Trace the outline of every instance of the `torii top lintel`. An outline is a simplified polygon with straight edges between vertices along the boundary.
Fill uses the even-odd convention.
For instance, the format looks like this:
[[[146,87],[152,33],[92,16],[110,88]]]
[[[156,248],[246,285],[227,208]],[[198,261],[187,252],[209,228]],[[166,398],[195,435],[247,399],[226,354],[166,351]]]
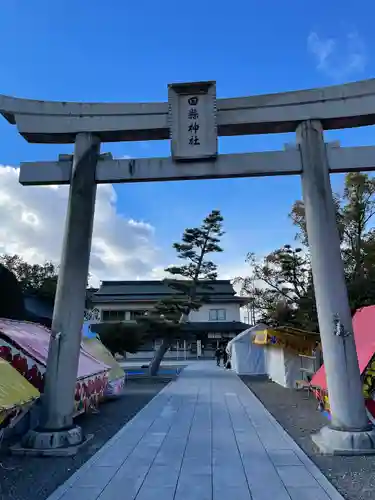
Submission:
[[[325,129],[341,129],[375,124],[375,78],[357,82],[315,89],[217,100],[217,115],[218,135],[223,136],[272,133],[294,132],[300,122],[311,119],[320,119]],[[77,103],[42,101],[0,96],[0,113],[12,124],[16,124],[20,133],[27,141],[35,143],[73,143],[78,132],[90,132],[99,136],[102,142],[159,140],[169,138],[168,103]]]

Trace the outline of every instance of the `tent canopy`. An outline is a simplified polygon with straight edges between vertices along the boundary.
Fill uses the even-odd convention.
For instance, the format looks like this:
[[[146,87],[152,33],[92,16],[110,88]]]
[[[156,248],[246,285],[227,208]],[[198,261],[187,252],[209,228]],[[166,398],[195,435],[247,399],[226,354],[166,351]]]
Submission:
[[[9,413],[10,412],[15,409],[24,407],[33,401],[40,397],[40,392],[34,387],[15,369],[6,361],[0,358],[0,425]]]
[[[83,340],[83,349],[92,356],[96,359],[108,366],[111,367],[108,374],[110,382],[111,381],[124,378],[124,371],[119,364],[108,350],[102,343],[98,338],[90,337],[85,337]]]
[[[353,318],[353,323],[354,337],[356,348],[360,371],[361,375],[365,371],[375,352],[375,306],[368,306],[361,309],[357,310]],[[311,381],[312,385],[327,391],[327,386],[325,368],[323,364],[313,377]]]
[[[16,321],[0,318],[0,345],[3,338],[22,350],[42,365],[46,367],[51,332],[49,329],[37,324],[26,322]],[[101,373],[109,372],[110,367],[89,355],[81,350],[79,360],[78,373],[77,378],[81,379]]]
[[[267,327],[264,323],[259,323],[258,325],[252,326],[238,334],[236,337],[229,342],[227,347],[229,348],[234,345],[232,344],[241,343],[247,343],[249,338],[249,336],[254,336],[254,335],[257,331],[266,329]]]
[[[259,324],[244,331],[229,343],[227,349],[232,359],[232,367],[239,375],[267,375],[274,381],[285,387],[294,388],[296,382],[300,377],[301,364],[299,353],[311,352],[319,339],[319,334],[304,331],[288,327],[280,327],[273,329],[264,324]]]
[[[282,347],[296,352],[301,354],[310,353],[320,339],[319,333],[310,332],[290,327],[281,327],[271,328],[267,327],[263,330],[258,331],[254,339],[254,343],[260,345],[271,345]]]
[[[265,324],[259,324],[245,330],[227,344],[227,352],[230,354],[231,358],[232,369],[240,375],[266,375],[266,365],[264,347],[255,345],[253,341],[257,331],[265,328]]]

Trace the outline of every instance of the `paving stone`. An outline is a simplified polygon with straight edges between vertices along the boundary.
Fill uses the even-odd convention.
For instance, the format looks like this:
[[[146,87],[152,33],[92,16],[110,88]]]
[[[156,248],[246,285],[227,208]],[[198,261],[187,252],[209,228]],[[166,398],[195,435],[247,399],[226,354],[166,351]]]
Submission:
[[[170,467],[180,469],[186,446],[186,441],[179,439],[175,439],[171,440],[165,440],[159,450],[156,456],[154,463],[157,465],[166,465]]]
[[[95,463],[95,465],[99,466],[108,467],[120,467],[126,460],[133,450],[134,446],[125,446],[121,444],[117,444],[112,446],[105,451]]]
[[[97,500],[102,492],[102,488],[77,487],[73,487],[68,489],[65,494],[61,498],[61,500]]]
[[[118,467],[102,467],[94,465],[88,469],[83,475],[79,477],[75,483],[73,483],[72,487],[95,487],[103,489],[110,481],[118,471]]]
[[[309,472],[305,467],[295,466],[281,466],[277,467],[277,471],[286,487],[317,487],[318,484],[313,476]]]
[[[143,487],[137,496],[135,500],[174,500],[175,492],[175,487],[159,487],[158,488],[152,487]]]
[[[250,488],[251,494],[251,500],[291,500],[290,495],[284,487],[278,488],[270,484],[266,484],[262,487],[258,488]],[[302,496],[299,500],[305,500]]]
[[[322,488],[318,487],[314,487],[308,488],[304,487],[300,488],[296,487],[288,487],[288,492],[292,500],[331,500],[327,494]]]
[[[219,490],[222,488],[225,489],[237,487],[243,488],[247,487],[247,479],[244,471],[242,466],[238,467],[233,466],[228,462],[225,466],[213,466],[213,487]]]
[[[185,462],[184,460],[181,470],[181,475],[186,476],[188,476],[194,478],[194,476],[199,475],[210,475],[211,477],[212,472],[212,468],[211,464],[207,465],[197,462],[186,460]]]
[[[223,487],[216,489],[214,485],[213,492],[213,500],[227,500],[225,499],[232,500],[230,499],[237,500],[253,500],[250,492],[247,486],[243,487]],[[271,499],[274,500],[276,499]]]
[[[145,479],[149,469],[146,467],[138,467],[137,469],[131,468],[124,468],[118,472],[102,492],[100,496],[100,500],[135,500],[136,497]]]
[[[246,500],[327,500],[328,496],[314,477],[317,473],[291,439],[275,421],[257,399],[233,373],[219,369],[212,363],[203,362],[189,365],[176,382],[165,388],[148,408],[137,415],[131,423],[91,467],[78,477],[76,485],[63,493],[62,500],[96,500],[100,493],[100,500],[220,500],[227,498]]]
[[[159,489],[168,488],[176,488],[180,470],[175,469],[165,466],[153,465],[150,469],[142,486],[142,488],[155,488]]]
[[[296,454],[295,454],[293,450],[269,450],[268,454],[275,466],[303,466],[303,464]]]
[[[200,475],[193,478],[190,476],[180,477],[177,487],[175,498],[174,500],[212,500],[212,479],[210,475]]]

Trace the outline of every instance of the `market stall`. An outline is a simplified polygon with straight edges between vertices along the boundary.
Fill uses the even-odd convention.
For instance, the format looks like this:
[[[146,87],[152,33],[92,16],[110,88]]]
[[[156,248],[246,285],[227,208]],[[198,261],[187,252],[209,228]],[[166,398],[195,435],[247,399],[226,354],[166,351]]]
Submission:
[[[239,375],[248,375],[259,376],[267,374],[266,361],[266,355],[264,346],[256,345],[253,341],[257,332],[266,328],[265,324],[259,324],[250,328],[249,328],[238,335],[227,344],[227,350],[231,364],[231,369]]]
[[[319,340],[319,334],[290,327],[271,328],[259,329],[254,336],[253,344],[264,347],[266,368],[267,373],[271,380],[287,388],[296,388],[296,384],[301,378],[301,363],[300,354],[311,354]]]
[[[39,391],[32,385],[14,368],[6,361],[0,358],[0,437],[3,430],[13,427],[30,409],[40,396]]]
[[[103,344],[95,333],[90,330],[91,323],[85,323],[82,330],[82,349],[97,360],[98,360],[110,367],[108,374],[108,384],[105,391],[104,396],[109,397],[120,395],[123,391],[125,380],[125,373],[119,364],[109,351]]]
[[[363,385],[363,393],[369,419],[375,424],[375,306],[369,306],[357,310],[353,318],[353,329],[359,366]],[[330,409],[326,378],[324,363],[311,380],[311,384],[315,395],[319,403],[319,406],[323,413],[330,419]]]
[[[50,330],[38,324],[4,319],[0,319],[0,358],[7,361],[41,393],[43,392],[46,367],[50,337]],[[81,349],[79,360],[75,398],[75,415],[96,408],[104,396],[108,383],[108,373],[111,367],[96,359]]]

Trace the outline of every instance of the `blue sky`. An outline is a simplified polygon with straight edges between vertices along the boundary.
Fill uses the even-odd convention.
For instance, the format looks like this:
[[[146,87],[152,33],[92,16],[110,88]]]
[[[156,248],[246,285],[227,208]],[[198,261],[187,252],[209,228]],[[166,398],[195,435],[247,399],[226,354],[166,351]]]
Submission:
[[[232,97],[309,88],[368,78],[374,76],[374,23],[375,5],[369,0],[360,1],[360,8],[348,0],[322,3],[292,0],[280,1],[274,0],[191,3],[171,1],[155,2],[148,0],[129,1],[67,0],[56,2],[44,0],[0,1],[2,27],[0,93],[29,98],[71,101],[166,101],[168,83],[177,81],[216,80],[218,97]],[[116,186],[118,212],[126,217],[147,222],[155,227],[155,242],[162,250],[163,260],[168,261],[173,254],[170,248],[186,226],[197,225],[212,208],[220,208],[225,218],[225,252],[220,260],[227,268],[241,265],[248,250],[263,253],[292,240],[295,232],[288,219],[288,212],[293,201],[301,196],[299,178],[289,177],[143,184]],[[58,153],[72,150],[69,146],[34,145],[26,143],[9,124],[2,120],[0,124],[0,164],[17,166],[21,161],[54,159]],[[293,134],[220,139],[220,153],[268,150],[282,148],[284,143],[293,141]],[[111,151],[116,156],[164,156],[169,154],[169,141],[144,143],[103,144],[102,151]],[[375,132],[372,128],[329,132],[327,140],[341,140],[342,145],[375,144]],[[335,189],[340,186],[341,176],[335,176],[333,183]]]

